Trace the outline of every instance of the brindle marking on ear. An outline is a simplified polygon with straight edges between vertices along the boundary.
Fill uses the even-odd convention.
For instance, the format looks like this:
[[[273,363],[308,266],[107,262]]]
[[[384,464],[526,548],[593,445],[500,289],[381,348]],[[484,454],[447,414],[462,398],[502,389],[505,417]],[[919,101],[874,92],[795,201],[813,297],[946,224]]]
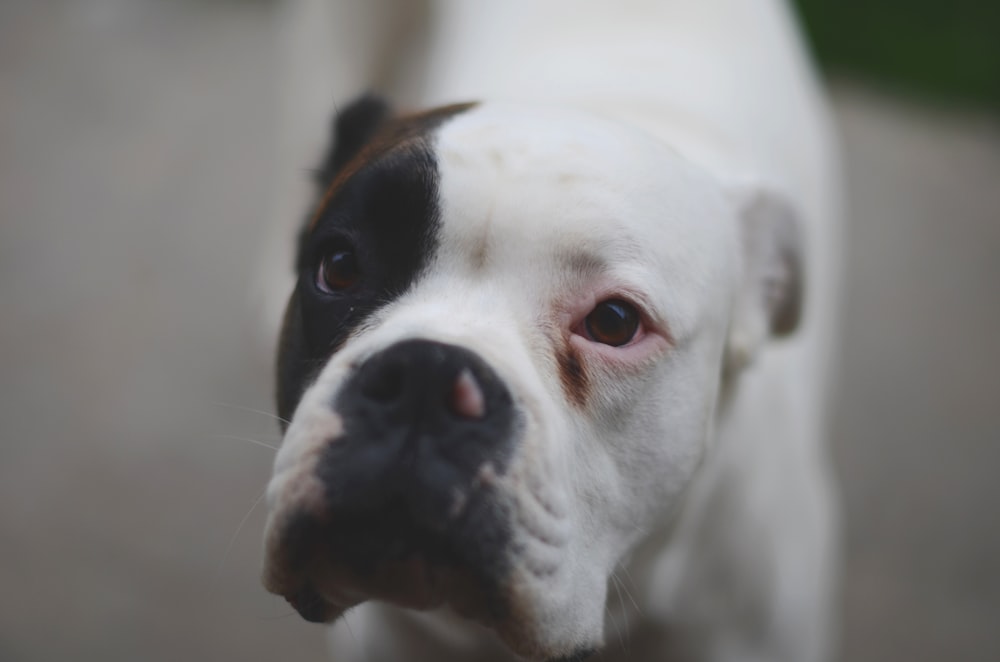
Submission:
[[[317,187],[317,195],[321,196],[327,191],[337,174],[372,138],[382,124],[389,120],[392,111],[388,102],[379,96],[368,93],[354,100],[337,113],[333,122],[332,143],[323,162],[315,173],[314,180]]]
[[[394,149],[412,147],[414,142],[423,141],[429,132],[454,115],[474,107],[477,102],[467,102],[448,105],[420,112],[408,114],[384,121],[374,128],[370,136],[362,147],[340,167],[331,181],[309,224],[309,230],[315,226],[327,206],[344,184],[365,165]]]

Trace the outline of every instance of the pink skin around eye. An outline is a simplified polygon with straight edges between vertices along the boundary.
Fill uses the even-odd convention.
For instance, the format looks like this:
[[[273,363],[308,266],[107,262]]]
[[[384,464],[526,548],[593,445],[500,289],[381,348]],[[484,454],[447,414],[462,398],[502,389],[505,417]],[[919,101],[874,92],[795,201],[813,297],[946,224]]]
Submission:
[[[660,325],[652,321],[646,308],[638,302],[642,299],[625,289],[617,289],[608,287],[594,290],[579,298],[566,310],[564,319],[570,331],[570,344],[589,360],[613,367],[637,366],[667,351],[671,345],[669,332],[664,325]],[[585,326],[586,318],[600,302],[618,300],[628,303],[636,309],[640,318],[637,331],[629,342],[620,346],[612,346],[597,342],[590,338]]]

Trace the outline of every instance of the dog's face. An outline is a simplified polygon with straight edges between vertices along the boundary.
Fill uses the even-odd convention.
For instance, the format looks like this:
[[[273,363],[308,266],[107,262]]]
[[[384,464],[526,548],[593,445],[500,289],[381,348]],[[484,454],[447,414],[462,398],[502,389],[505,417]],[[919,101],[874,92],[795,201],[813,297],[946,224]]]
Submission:
[[[381,104],[366,98],[341,114],[336,147],[321,172],[322,197],[301,239],[297,285],[288,307],[279,358],[279,413],[290,420],[270,484],[265,584],[311,621],[331,621],[362,600],[376,599],[418,609],[446,606],[495,630],[514,651],[534,659],[557,659],[601,646],[608,578],[615,566],[647,533],[668,520],[709,445],[720,383],[727,362],[744,360],[765,335],[795,326],[794,245],[785,221],[761,221],[715,181],[641,133],[589,116],[558,110],[497,106],[459,106],[393,119]]]

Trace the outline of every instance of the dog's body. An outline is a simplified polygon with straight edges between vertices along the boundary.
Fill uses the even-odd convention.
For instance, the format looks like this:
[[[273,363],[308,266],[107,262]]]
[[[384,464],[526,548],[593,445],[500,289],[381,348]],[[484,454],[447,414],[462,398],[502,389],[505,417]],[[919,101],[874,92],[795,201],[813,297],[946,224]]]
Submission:
[[[269,491],[271,514],[266,582],[312,620],[331,620],[358,603],[334,628],[335,661],[562,659],[598,650],[597,660],[822,660],[829,653],[836,519],[823,442],[835,294],[838,196],[834,155],[822,101],[784,10],[773,2],[730,0],[598,2],[462,2],[435,2],[425,44],[410,44],[425,82],[400,89],[424,107],[474,99],[479,102],[396,120],[371,99],[354,105],[340,119],[337,147],[321,171],[321,195],[300,249],[298,284],[286,317],[279,371],[279,413],[291,419]],[[392,392],[420,411],[401,429],[385,428],[388,374]],[[425,395],[443,383],[448,423],[425,424]],[[401,435],[404,441],[372,458],[373,443]],[[352,76],[372,75],[376,58],[369,50]],[[636,331],[619,344],[624,319]]]

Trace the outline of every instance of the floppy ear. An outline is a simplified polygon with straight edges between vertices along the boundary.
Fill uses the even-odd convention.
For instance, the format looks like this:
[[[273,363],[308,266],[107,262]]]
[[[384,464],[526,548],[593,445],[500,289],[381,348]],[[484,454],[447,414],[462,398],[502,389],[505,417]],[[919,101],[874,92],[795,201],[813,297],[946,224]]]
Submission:
[[[337,173],[368,143],[391,114],[391,108],[388,102],[380,96],[368,93],[355,99],[336,114],[333,123],[332,140],[314,177],[319,194],[321,197],[333,181]]]
[[[730,372],[737,371],[750,363],[762,344],[769,338],[785,336],[797,329],[801,315],[803,288],[802,258],[803,252],[798,216],[790,201],[778,192],[759,186],[744,186],[734,192],[743,265],[727,345],[726,369]]]
[[[308,236],[316,205],[324,198],[339,172],[373,139],[380,129],[391,116],[392,112],[389,103],[379,96],[367,93],[358,97],[342,109],[338,111],[333,120],[331,141],[319,166],[313,173],[315,188],[314,202],[310,204],[299,230],[296,269],[301,267],[300,261],[303,254],[302,247]]]

